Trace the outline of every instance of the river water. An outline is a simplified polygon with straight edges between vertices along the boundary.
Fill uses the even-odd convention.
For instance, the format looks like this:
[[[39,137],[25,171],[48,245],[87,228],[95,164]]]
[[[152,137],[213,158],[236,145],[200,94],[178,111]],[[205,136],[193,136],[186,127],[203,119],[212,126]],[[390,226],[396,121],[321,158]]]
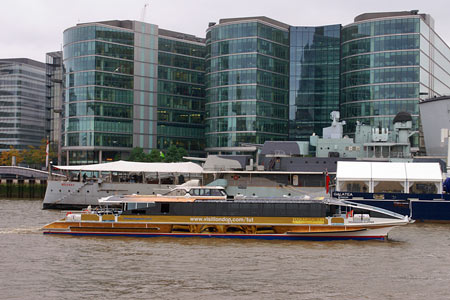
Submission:
[[[44,225],[62,216],[60,211],[41,210],[42,201],[14,200],[0,200],[0,299],[231,299],[450,299],[450,224],[419,223],[396,228],[391,231],[389,241],[343,241],[331,242],[243,240],[188,238],[153,238],[79,237],[44,235],[38,230]]]

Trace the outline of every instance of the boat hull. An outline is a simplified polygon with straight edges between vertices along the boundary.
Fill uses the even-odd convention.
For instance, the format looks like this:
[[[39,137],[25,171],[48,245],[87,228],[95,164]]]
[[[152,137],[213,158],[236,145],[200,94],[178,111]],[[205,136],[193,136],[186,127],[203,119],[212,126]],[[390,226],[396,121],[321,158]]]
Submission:
[[[351,199],[352,202],[368,205],[381,208],[404,215],[411,216],[411,219],[419,221],[446,222],[450,222],[450,200],[388,200],[366,199]]]
[[[416,194],[394,193],[364,193],[342,192],[334,192],[333,196],[339,199],[347,199],[352,202],[356,203],[363,204],[385,209],[402,215],[410,216],[412,220],[422,221],[445,222],[450,222],[450,194]]]
[[[80,220],[76,221],[61,220],[46,225],[43,229],[44,234],[55,234],[79,236],[120,236],[143,237],[161,237],[165,236],[178,237],[227,238],[258,239],[310,240],[331,240],[354,239],[362,240],[373,239],[386,240],[389,231],[395,226],[408,224],[407,220],[390,221],[385,219],[382,224],[378,225],[368,223],[348,224],[333,224],[322,218],[310,218],[310,221],[320,221],[325,223],[318,222],[309,224],[295,225],[291,223],[269,224],[254,224],[246,223],[236,224],[214,223],[171,223],[163,222],[153,223],[141,222],[137,223],[131,222],[117,222],[117,217],[110,216],[107,221],[84,221]],[[96,215],[83,215],[82,218],[89,219],[96,218]]]
[[[183,233],[141,233],[119,232],[81,232],[59,231],[47,231],[43,234],[71,235],[74,236],[114,236],[112,237],[121,236],[145,238],[156,237],[171,237],[184,238],[188,237],[207,238],[226,238],[249,239],[276,240],[308,240],[315,241],[338,240],[384,240],[387,238],[387,234],[377,233],[376,232],[368,234],[311,234],[205,234]]]
[[[411,213],[412,219],[423,221],[431,221],[446,222],[450,222],[450,201],[446,200],[411,200]]]

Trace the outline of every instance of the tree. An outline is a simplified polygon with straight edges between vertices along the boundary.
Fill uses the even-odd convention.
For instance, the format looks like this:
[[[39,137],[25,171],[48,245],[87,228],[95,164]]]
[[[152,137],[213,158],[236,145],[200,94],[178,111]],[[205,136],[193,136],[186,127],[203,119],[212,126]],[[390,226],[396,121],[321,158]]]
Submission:
[[[185,148],[179,147],[177,150],[177,157],[179,162],[185,161],[186,160],[182,158],[188,155],[188,154]]]
[[[42,139],[40,144],[38,148],[30,145],[25,149],[21,151],[21,155],[24,163],[31,167],[38,168],[45,166],[46,158],[46,153],[47,141],[46,139]],[[54,145],[49,148],[49,163],[57,160],[57,150]]]
[[[15,156],[16,158],[16,164],[24,163],[30,167],[39,168],[45,166],[46,158],[46,152],[47,140],[43,138],[40,145],[38,148],[30,145],[26,149],[22,150],[17,150],[12,145],[8,151],[3,151],[0,155],[0,165],[11,165],[12,157]],[[50,147],[49,152],[49,162],[57,159],[57,152],[54,147]]]
[[[139,147],[133,148],[127,161],[144,162],[177,162],[184,161],[182,157],[187,155],[187,151],[183,148],[179,148],[172,144],[167,150],[165,154],[157,149],[152,149],[149,154],[145,153],[143,149]]]
[[[160,151],[156,149],[152,149],[152,150],[149,155],[149,161],[152,162],[160,162],[164,159],[161,157],[161,153]]]
[[[177,147],[175,145],[171,145],[167,150],[165,154],[165,158],[164,161],[167,162],[174,162],[176,161],[177,153]]]
[[[10,146],[10,149],[6,151],[1,152],[0,157],[0,165],[9,166],[11,166],[12,162],[12,157],[15,156],[16,158],[16,164],[19,164],[23,159],[23,158],[19,150],[16,149],[12,146]]]
[[[147,154],[145,153],[144,152],[143,148],[138,147],[134,147],[136,148],[133,148],[128,159],[129,161],[140,162],[146,162],[147,160]]]
[[[29,145],[27,149],[22,150],[22,153],[23,161],[26,165],[31,166],[36,164],[38,163],[34,161],[33,156],[34,158],[33,152],[37,151],[36,150],[34,146]]]
[[[179,148],[174,145],[171,145],[167,150],[165,157],[165,162],[179,162],[184,161],[183,156],[185,156],[187,155],[187,151],[183,148]]]

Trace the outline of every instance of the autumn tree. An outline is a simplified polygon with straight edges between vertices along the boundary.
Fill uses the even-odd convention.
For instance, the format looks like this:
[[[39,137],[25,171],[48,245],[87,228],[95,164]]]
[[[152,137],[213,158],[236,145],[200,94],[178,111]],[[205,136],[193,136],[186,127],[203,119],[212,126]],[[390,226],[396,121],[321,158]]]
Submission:
[[[11,166],[12,162],[12,157],[16,156],[16,164],[20,164],[18,163],[22,162],[23,158],[21,155],[20,151],[16,149],[12,146],[10,146],[9,150],[1,152],[0,157],[0,165],[7,166]]]
[[[11,163],[11,159],[8,159],[8,156],[13,157],[11,156],[16,156],[16,162],[17,164],[21,163],[25,164],[30,167],[35,168],[40,168],[45,166],[46,158],[46,147],[47,143],[46,139],[43,139],[39,147],[35,147],[30,145],[25,149],[20,151],[13,148],[9,149],[8,154],[3,154],[6,160],[6,163],[10,165]],[[49,162],[57,159],[57,152],[55,151],[55,147],[50,147],[49,152]],[[3,164],[3,160],[0,158],[0,164]]]

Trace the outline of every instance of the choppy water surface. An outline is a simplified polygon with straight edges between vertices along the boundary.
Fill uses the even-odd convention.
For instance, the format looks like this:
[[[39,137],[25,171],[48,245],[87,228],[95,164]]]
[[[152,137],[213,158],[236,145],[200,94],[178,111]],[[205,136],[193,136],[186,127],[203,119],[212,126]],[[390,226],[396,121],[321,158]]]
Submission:
[[[39,231],[40,227],[60,217],[60,211],[42,211],[40,201],[14,200],[0,200],[0,299],[230,299],[418,299],[450,299],[450,224],[432,224],[420,223],[397,228],[391,231],[390,241],[349,241],[325,242],[238,240],[189,238],[134,238],[45,236]]]

